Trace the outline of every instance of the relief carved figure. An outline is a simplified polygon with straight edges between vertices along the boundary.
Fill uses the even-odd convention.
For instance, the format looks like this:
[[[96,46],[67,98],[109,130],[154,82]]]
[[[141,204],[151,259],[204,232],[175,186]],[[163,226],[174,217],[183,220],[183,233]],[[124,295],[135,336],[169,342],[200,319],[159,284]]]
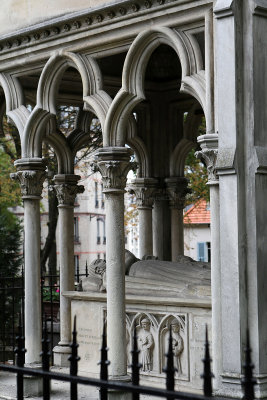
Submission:
[[[174,366],[177,370],[178,374],[182,374],[181,356],[184,349],[184,344],[182,336],[180,334],[180,326],[179,321],[175,320],[171,322],[172,336],[172,347],[174,355]]]
[[[147,372],[152,371],[153,367],[153,357],[154,339],[152,334],[150,331],[150,320],[147,318],[145,318],[141,320],[141,328],[138,334],[138,339],[140,351],[140,359],[142,367],[142,371]]]

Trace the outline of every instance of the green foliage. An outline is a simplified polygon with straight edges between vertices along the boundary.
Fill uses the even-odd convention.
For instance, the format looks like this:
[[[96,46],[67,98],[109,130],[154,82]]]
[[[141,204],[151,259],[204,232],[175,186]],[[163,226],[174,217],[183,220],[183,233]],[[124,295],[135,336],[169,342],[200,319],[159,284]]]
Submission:
[[[60,295],[59,290],[58,288],[51,288],[44,287],[43,290],[43,301],[49,301],[49,303],[52,299],[52,302],[59,302]]]
[[[204,199],[209,203],[209,188],[207,184],[208,180],[208,175],[206,166],[200,160],[195,157],[195,149],[192,149],[189,153],[186,159],[185,166],[185,176],[189,181],[189,187],[191,190],[191,194],[187,195],[186,204],[184,205],[195,204],[199,199]],[[199,135],[203,135],[206,133],[205,122],[204,116],[199,127]]]
[[[18,272],[22,262],[22,258],[20,254],[21,246],[21,226],[16,216],[12,213],[5,207],[2,205],[0,205],[0,276],[10,276],[15,277]]]
[[[18,183],[10,178],[10,173],[16,172],[10,157],[1,147],[0,147],[0,206],[5,208],[10,207],[16,206],[21,204],[21,196],[20,187]]]

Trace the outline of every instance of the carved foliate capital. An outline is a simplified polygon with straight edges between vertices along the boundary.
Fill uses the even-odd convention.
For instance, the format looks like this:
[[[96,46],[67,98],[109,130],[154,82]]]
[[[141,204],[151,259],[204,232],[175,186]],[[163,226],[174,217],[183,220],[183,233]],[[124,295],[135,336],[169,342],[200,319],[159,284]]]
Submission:
[[[91,164],[91,168],[94,172],[98,171],[101,173],[104,190],[102,191],[105,193],[118,192],[123,192],[126,186],[127,175],[130,170],[135,170],[137,167],[137,163],[133,162],[130,162],[130,157],[132,153],[131,149],[127,148],[121,148],[104,148],[99,150],[95,157],[95,161]]]
[[[74,202],[76,197],[78,193],[83,193],[85,188],[81,185],[77,185],[77,181],[81,178],[77,175],[56,175],[54,178],[55,185],[54,186],[56,193],[59,205],[59,207],[74,207]]]
[[[46,167],[44,160],[37,158],[32,159],[21,159],[16,161],[15,164],[18,170],[17,172],[10,175],[11,179],[18,180],[20,184],[21,188],[22,198],[25,199],[40,199],[41,197],[43,187],[43,183],[45,179],[46,175],[45,169]]]
[[[137,207],[140,208],[151,208],[153,204],[154,200],[154,193],[156,188],[157,182],[157,180],[152,178],[140,178],[132,181],[130,185],[128,186],[128,190],[130,193],[134,193],[136,197]]]
[[[218,177],[216,169],[216,163],[218,152],[218,135],[216,134],[205,134],[207,135],[200,136],[198,139],[198,143],[199,143],[201,147],[201,151],[197,151],[195,154],[196,157],[202,160],[205,164],[207,168],[208,174],[208,182],[209,184],[218,182]]]
[[[167,190],[169,196],[170,206],[177,209],[181,209],[181,211],[184,207],[186,195],[192,191],[188,188],[188,181],[189,180],[184,177],[170,177],[172,178],[167,178],[165,179]]]

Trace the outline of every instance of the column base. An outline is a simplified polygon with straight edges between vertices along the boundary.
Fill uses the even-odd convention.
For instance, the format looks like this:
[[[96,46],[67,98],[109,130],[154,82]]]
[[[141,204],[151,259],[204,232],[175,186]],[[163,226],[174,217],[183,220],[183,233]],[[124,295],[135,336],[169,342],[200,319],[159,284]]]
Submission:
[[[29,376],[24,376],[23,382],[24,388],[24,396],[26,397],[30,397],[41,396],[43,393],[43,380],[41,377]],[[40,369],[42,368],[41,364],[38,364],[33,363],[29,364],[25,364],[25,367],[35,369]]]
[[[118,390],[110,389],[112,390],[108,390],[108,400],[131,400],[132,398],[132,393]],[[131,380],[130,376],[126,375],[122,375],[124,376],[109,376],[109,380],[117,381],[119,382],[126,383],[131,381]]]
[[[64,344],[64,345],[59,343],[58,345],[53,348],[54,358],[54,366],[68,367],[70,366],[70,362],[68,361],[68,357],[69,357],[71,353],[71,349],[69,345]]]
[[[237,374],[223,374],[222,376],[221,387],[215,391],[214,396],[227,397],[242,399],[244,395],[242,390],[241,381],[241,375]],[[263,399],[267,399],[267,375],[255,375],[254,378],[256,378],[256,383],[254,387],[255,394],[255,398]]]

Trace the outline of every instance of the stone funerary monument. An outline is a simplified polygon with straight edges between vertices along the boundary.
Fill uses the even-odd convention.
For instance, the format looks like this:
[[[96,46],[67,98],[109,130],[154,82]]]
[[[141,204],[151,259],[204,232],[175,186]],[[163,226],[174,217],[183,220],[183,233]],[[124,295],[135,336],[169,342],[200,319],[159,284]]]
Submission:
[[[180,377],[187,380],[194,361],[189,357],[195,344],[189,315],[210,314],[209,302],[199,288],[191,289],[204,297],[200,308],[192,311],[193,304],[178,297],[174,284],[167,302],[157,295],[157,306],[151,294],[137,302],[143,285],[143,293],[153,292],[153,288],[135,275],[135,295],[129,292],[131,275],[125,275],[124,224],[124,191],[129,170],[137,168],[132,188],[136,195],[139,216],[140,258],[148,254],[170,263],[183,253],[183,206],[188,183],[184,176],[184,164],[188,152],[194,148],[207,165],[209,176],[211,219],[211,323],[215,388],[219,394],[241,397],[240,377],[242,373],[243,351],[249,327],[257,380],[256,391],[258,397],[267,397],[267,292],[266,288],[267,232],[266,200],[267,196],[267,81],[266,76],[267,54],[267,1],[263,0],[81,0],[74,1],[26,0],[14,2],[2,0],[0,17],[0,58],[1,116],[5,114],[16,128],[21,154],[15,163],[17,171],[12,177],[20,182],[24,204],[25,256],[25,315],[26,363],[40,362],[41,340],[40,265],[40,202],[46,167],[42,146],[45,142],[54,149],[57,157],[58,170],[54,180],[59,202],[61,317],[60,341],[54,350],[57,363],[63,365],[68,355],[71,336],[71,315],[78,305],[87,308],[91,326],[80,326],[80,335],[89,335],[93,346],[100,332],[83,330],[97,325],[89,308],[99,304],[106,316],[111,377],[124,380],[127,374],[127,348],[132,327],[137,325],[142,348],[143,375],[151,377],[161,373],[161,356],[164,346],[166,329],[172,324],[176,339],[174,345]],[[96,117],[101,126],[103,145],[95,155],[93,168],[102,174],[106,203],[106,294],[85,292],[71,294],[74,288],[73,241],[73,211],[75,196],[82,189],[74,169],[75,154],[88,144],[92,122]],[[76,106],[77,114],[72,132],[65,136],[59,128],[56,114],[60,105]],[[198,136],[198,128],[204,116],[206,123],[206,134]],[[190,299],[190,276],[182,275],[189,285],[185,299]]]

